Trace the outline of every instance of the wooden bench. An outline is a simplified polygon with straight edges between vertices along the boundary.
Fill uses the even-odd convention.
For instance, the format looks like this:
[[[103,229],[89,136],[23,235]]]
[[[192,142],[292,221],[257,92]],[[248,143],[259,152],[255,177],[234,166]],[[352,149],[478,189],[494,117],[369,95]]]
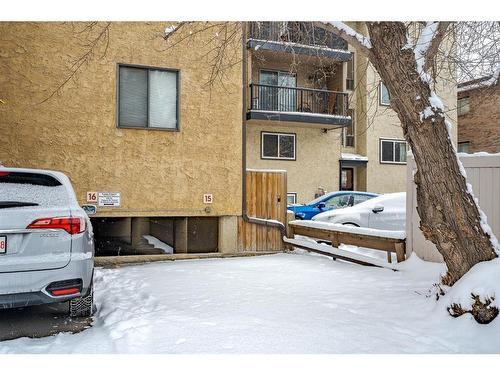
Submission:
[[[386,252],[388,262],[392,263],[391,253],[396,253],[397,262],[401,262],[405,260],[405,239],[385,236],[382,234],[389,231],[373,231],[362,228],[345,227],[341,225],[324,224],[311,222],[303,224],[300,220],[289,223],[289,235],[292,239],[297,235],[306,236],[315,239],[331,242],[332,247],[337,248],[342,244],[363,247]],[[338,253],[324,251],[325,255],[331,256],[361,264],[381,265],[359,259],[360,257],[349,258],[347,250]],[[290,241],[289,244],[296,247],[306,248],[308,250],[323,253],[315,246],[307,246],[307,244],[297,244],[297,241]]]

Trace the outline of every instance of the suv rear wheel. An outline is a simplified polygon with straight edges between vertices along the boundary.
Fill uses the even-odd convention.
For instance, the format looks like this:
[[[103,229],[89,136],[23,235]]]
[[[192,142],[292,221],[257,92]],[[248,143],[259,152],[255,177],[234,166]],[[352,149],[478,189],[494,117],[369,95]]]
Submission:
[[[93,293],[93,281],[92,281],[89,288],[87,295],[85,296],[74,299],[69,302],[69,314],[71,318],[82,317],[88,317],[92,316],[94,312]]]

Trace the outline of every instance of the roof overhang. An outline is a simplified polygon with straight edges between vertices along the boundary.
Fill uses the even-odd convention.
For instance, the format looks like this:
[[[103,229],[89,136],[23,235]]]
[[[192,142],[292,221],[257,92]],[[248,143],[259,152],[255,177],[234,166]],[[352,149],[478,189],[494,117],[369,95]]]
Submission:
[[[368,158],[365,156],[354,154],[342,153],[341,156],[340,163],[341,167],[358,166],[365,166],[368,162]]]
[[[285,42],[269,41],[257,39],[248,39],[248,47],[255,50],[269,50],[277,52],[283,52],[300,54],[330,58],[344,62],[352,60],[352,53],[348,50],[336,49],[320,46],[308,45],[289,42]]]
[[[284,112],[274,111],[252,110],[247,111],[247,120],[264,120],[268,121],[291,122],[317,124],[324,128],[331,129],[341,128],[350,125],[352,121],[351,117],[347,116],[328,115],[303,112]]]

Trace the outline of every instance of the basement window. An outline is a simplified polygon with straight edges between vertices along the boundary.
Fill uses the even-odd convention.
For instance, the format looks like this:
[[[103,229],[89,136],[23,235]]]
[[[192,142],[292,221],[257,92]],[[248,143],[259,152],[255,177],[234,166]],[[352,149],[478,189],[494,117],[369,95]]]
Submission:
[[[295,192],[288,192],[287,195],[287,205],[292,205],[297,203],[297,193]]]
[[[406,164],[406,160],[407,146],[406,141],[402,140],[380,139],[380,163],[387,164]]]
[[[118,65],[118,127],[127,128],[139,128],[173,130],[178,130],[178,102],[179,72],[176,70],[146,67],[131,65]]]
[[[261,132],[261,158],[264,159],[289,160],[296,160],[296,135],[293,133],[283,133]]]

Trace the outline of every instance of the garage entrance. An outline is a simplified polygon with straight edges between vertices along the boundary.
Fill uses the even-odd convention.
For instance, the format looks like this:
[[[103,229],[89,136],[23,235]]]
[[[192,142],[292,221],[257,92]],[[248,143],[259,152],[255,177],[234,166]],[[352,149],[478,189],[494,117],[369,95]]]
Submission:
[[[218,251],[218,217],[115,217],[97,218],[91,218],[94,230],[96,249],[96,256],[139,255],[189,253],[205,253]]]

